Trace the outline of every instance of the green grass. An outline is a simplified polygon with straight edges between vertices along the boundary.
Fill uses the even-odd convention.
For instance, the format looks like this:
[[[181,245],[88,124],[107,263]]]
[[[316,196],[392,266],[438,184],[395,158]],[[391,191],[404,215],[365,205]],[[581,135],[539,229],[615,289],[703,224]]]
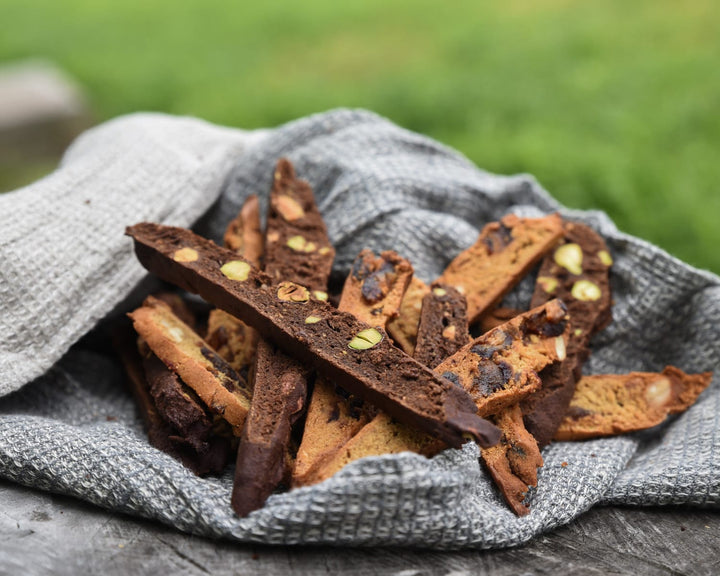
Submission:
[[[532,172],[557,199],[572,207],[605,209],[622,229],[655,242],[690,263],[720,272],[720,228],[715,221],[720,214],[720,13],[715,0],[608,2],[593,3],[564,0],[515,0],[499,3],[366,0],[341,2],[306,0],[301,3],[181,1],[0,0],[0,62],[42,55],[57,61],[86,87],[99,120],[142,109],[200,116],[213,122],[250,128],[276,124],[341,105],[369,108],[406,127],[428,134],[462,151],[482,168],[501,173]]]

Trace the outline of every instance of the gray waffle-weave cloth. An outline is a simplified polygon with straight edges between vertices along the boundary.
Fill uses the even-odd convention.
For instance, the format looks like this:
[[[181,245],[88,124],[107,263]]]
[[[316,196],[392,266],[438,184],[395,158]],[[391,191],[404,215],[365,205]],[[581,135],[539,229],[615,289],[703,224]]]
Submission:
[[[264,508],[240,520],[229,507],[232,470],[219,477],[200,479],[148,444],[137,412],[123,385],[122,369],[113,355],[95,341],[93,328],[131,307],[150,289],[124,232],[125,226],[144,220],[189,226],[217,240],[248,194],[257,192],[266,206],[274,164],[281,155],[292,159],[299,175],[312,184],[338,254],[334,272],[343,275],[360,248],[394,249],[412,261],[420,278],[431,281],[458,252],[473,243],[482,225],[511,211],[528,215],[559,211],[565,216],[591,225],[607,239],[613,258],[614,323],[595,339],[586,373],[619,373],[635,370],[657,371],[670,363],[692,373],[720,368],[720,289],[718,276],[696,270],[646,242],[619,232],[603,213],[565,210],[529,175],[498,176],[479,169],[459,153],[366,111],[335,110],[296,121],[272,130],[249,132],[218,127],[193,119],[142,113],[117,119],[86,132],[70,147],[57,171],[29,187],[0,196],[0,420],[0,476],[31,487],[71,495],[112,510],[154,519],[188,532],[249,542],[284,544],[317,543],[360,546],[395,545],[443,549],[500,547],[518,544],[567,522],[596,504],[717,506],[720,501],[720,389],[715,381],[690,410],[652,432],[578,443],[554,443],[545,450],[537,488],[531,495],[532,513],[520,519],[509,511],[478,462],[477,446],[447,450],[431,459],[408,453],[358,460],[323,484],[272,495]],[[509,299],[517,305],[528,298],[522,286]]]

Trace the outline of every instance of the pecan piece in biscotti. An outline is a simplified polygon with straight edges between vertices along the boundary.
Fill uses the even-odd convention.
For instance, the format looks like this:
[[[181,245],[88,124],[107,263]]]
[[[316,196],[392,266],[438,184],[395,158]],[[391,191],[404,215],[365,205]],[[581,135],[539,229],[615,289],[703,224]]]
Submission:
[[[232,428],[235,435],[240,435],[249,407],[249,392],[246,382],[198,335],[175,315],[166,303],[149,296],[142,306],[129,314],[135,329],[155,354],[169,369],[177,374],[199,397],[212,413],[217,414],[226,420]]]
[[[550,442],[568,407],[575,388],[575,383],[581,374],[582,364],[588,356],[590,338],[611,321],[611,299],[609,271],[612,260],[603,239],[589,227],[580,223],[565,222],[563,242],[545,257],[539,271],[530,306],[537,306],[554,298],[561,298],[568,308],[571,326],[565,362],[547,367],[540,375],[543,383],[541,389],[523,401],[521,405],[526,425],[542,447]]]
[[[503,298],[555,244],[562,234],[562,220],[559,215],[554,214],[541,218],[521,218],[511,214],[505,217],[499,222],[490,223],[483,228],[475,244],[455,257],[447,267],[439,279],[440,282],[454,286],[464,294],[468,303],[468,315],[471,325],[478,321],[483,315],[493,309]]]
[[[696,401],[701,392],[710,384],[712,373],[688,374],[675,367],[668,366],[660,373],[634,372],[621,375],[597,375],[583,376],[578,382],[568,410],[555,434],[554,440],[582,440],[642,430],[661,424],[669,415],[683,412]]]
[[[317,378],[309,404],[303,436],[298,452],[292,481],[294,487],[316,482],[318,472],[333,455],[368,422],[370,416],[360,400],[326,378]],[[405,291],[414,271],[408,261],[389,251],[377,257],[369,250],[363,250],[356,259],[343,288],[339,309],[351,313],[359,320],[383,330],[388,320],[396,316]]]

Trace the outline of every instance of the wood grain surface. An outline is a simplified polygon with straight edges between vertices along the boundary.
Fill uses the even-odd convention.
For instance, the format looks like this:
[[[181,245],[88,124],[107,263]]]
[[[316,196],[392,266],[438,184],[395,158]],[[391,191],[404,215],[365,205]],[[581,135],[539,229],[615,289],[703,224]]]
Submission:
[[[539,537],[522,547],[496,551],[445,552],[399,549],[343,549],[328,547],[275,547],[243,545],[187,535],[162,525],[108,512],[71,498],[32,490],[0,480],[0,574],[4,576],[67,575],[225,575],[346,574],[356,576],[424,576],[581,574],[590,576],[603,574],[664,575],[720,575],[720,511],[686,508],[630,508],[608,507],[594,508],[571,524]]]

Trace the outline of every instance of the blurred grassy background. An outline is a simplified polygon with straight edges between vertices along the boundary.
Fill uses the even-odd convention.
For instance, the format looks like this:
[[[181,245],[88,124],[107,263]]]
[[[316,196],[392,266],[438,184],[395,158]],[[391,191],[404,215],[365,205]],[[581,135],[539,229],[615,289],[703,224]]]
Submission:
[[[98,121],[141,109],[199,116],[213,122],[249,128],[273,125],[337,106],[365,107],[457,148],[483,168],[500,173],[532,172],[555,197],[570,207],[605,209],[623,230],[644,237],[693,264],[720,272],[720,228],[715,222],[720,213],[720,13],[715,0],[585,2],[566,0],[512,0],[499,3],[366,0],[341,2],[309,0],[299,3],[200,1],[1,0],[0,62],[39,56],[52,59],[78,79],[88,92]]]

